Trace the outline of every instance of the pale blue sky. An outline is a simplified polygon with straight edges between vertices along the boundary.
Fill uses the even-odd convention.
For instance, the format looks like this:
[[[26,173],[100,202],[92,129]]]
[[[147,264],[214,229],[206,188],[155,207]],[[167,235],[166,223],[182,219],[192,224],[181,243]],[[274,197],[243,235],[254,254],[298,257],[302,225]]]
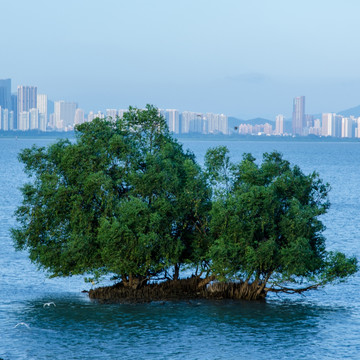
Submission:
[[[217,1],[205,0],[179,1],[161,0],[103,1],[81,0],[14,0],[2,1],[0,27],[1,35],[0,78],[11,78],[14,92],[17,85],[37,85],[39,93],[47,93],[52,100],[74,100],[87,111],[109,108],[126,108],[130,105],[141,107],[148,103],[164,108],[205,112],[217,112],[244,118],[260,116],[272,118],[279,113],[291,116],[293,96],[306,95],[306,113],[335,112],[360,104],[360,0],[304,0],[300,1],[278,0],[260,0],[256,1],[228,0]]]

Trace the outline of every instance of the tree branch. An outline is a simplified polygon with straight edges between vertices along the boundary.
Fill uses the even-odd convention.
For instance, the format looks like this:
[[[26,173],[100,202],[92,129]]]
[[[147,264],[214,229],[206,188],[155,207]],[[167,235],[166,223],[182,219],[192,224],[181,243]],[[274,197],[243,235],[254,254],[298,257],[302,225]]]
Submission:
[[[306,291],[310,290],[314,290],[324,285],[324,283],[317,283],[319,284],[314,284],[304,288],[289,288],[281,286],[278,287],[280,288],[265,288],[264,290],[267,292],[273,292],[277,293],[281,292],[289,294],[300,294]]]

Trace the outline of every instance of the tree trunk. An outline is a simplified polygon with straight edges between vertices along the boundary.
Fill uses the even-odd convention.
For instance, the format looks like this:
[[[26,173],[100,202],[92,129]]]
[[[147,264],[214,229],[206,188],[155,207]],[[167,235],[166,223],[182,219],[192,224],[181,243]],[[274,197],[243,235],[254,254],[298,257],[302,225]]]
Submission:
[[[201,288],[209,284],[210,282],[215,280],[215,276],[209,276],[205,278],[200,280],[200,281],[197,286],[199,288]]]
[[[176,281],[179,279],[179,275],[180,267],[178,263],[176,263],[174,267],[174,271],[173,280]]]
[[[133,276],[133,274],[129,274],[129,276],[128,277],[124,276],[122,276],[122,280],[124,287],[130,288],[135,290],[138,289],[144,285],[145,282],[146,284],[146,277],[142,276]]]

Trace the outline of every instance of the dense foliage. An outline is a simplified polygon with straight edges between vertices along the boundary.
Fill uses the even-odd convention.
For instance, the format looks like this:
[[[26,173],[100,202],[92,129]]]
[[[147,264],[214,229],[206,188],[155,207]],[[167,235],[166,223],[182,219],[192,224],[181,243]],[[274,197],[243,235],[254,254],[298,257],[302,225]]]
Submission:
[[[296,166],[291,166],[278,152],[264,153],[262,165],[257,165],[251,154],[245,154],[239,164],[231,164],[225,147],[208,150],[206,158],[211,179],[218,190],[212,206],[210,227],[212,242],[209,252],[212,263],[212,270],[217,279],[224,280],[239,279],[259,285],[255,287],[257,292],[268,291],[300,292],[342,279],[357,271],[357,259],[347,258],[340,252],[327,252],[325,248],[325,240],[322,234],[324,227],[318,216],[325,214],[329,206],[328,197],[329,185],[322,182],[317,173],[306,175]],[[296,284],[300,285],[306,283],[304,287],[299,286],[288,288],[289,284]]]
[[[205,283],[215,279],[221,281],[240,281],[253,286],[253,299],[261,292],[274,291],[299,292],[347,277],[357,271],[357,261],[340,253],[326,252],[323,234],[324,227],[319,218],[330,207],[327,198],[329,187],[321,181],[316,173],[305,176],[297,166],[292,167],[279,153],[265,154],[262,164],[258,166],[251,154],[246,154],[240,164],[232,164],[224,147],[211,149],[207,152],[204,170],[197,164],[193,154],[184,151],[181,146],[169,133],[164,119],[153,106],[149,106],[144,110],[130,108],[121,119],[96,120],[76,127],[76,141],[61,140],[46,148],[33,147],[22,151],[19,157],[33,181],[22,186],[23,204],[15,211],[19,225],[11,231],[17,249],[27,249],[31,260],[54,276],[66,276],[81,274],[97,278],[102,275],[111,274],[128,286],[137,288],[156,278],[177,279],[182,268],[192,269]],[[305,281],[307,286],[288,287],[289,282],[301,284]]]

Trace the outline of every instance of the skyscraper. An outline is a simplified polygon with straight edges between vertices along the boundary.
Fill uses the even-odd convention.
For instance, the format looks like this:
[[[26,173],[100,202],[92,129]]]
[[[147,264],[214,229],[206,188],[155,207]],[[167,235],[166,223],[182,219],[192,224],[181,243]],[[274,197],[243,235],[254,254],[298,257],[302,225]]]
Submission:
[[[4,109],[9,109],[9,111],[12,110],[11,101],[11,79],[2,79],[4,80],[0,80],[0,106]]]
[[[42,131],[46,131],[47,124],[48,120],[48,100],[47,95],[43,94],[38,94],[37,97],[37,104],[38,114],[39,122],[38,120],[39,129]]]
[[[36,108],[31,108],[29,112],[29,129],[32,130],[39,129],[39,110]]]
[[[37,108],[37,87],[31,86],[18,86],[17,101],[17,108],[18,114],[25,111],[28,111],[33,108]]]
[[[334,136],[335,116],[335,114],[333,113],[323,113],[322,116],[322,136]]]
[[[85,121],[85,114],[83,109],[78,109],[80,108],[76,109],[75,115],[74,122],[75,125],[84,123]]]
[[[54,104],[54,108],[56,127],[59,129],[68,129],[69,127],[73,127],[74,124],[75,114],[78,104],[76,103],[61,101],[56,101]]]
[[[17,93],[13,93],[15,94],[11,94],[11,105],[13,113],[13,121],[14,119],[13,127],[14,125],[13,129],[17,129]]]
[[[293,110],[292,123],[293,135],[303,135],[303,130],[305,123],[305,96],[301,96],[299,97],[295,97],[293,101]]]
[[[351,138],[352,136],[352,119],[347,117],[343,117],[342,120],[342,132],[341,137],[344,138]]]
[[[280,114],[276,116],[276,124],[275,133],[276,135],[280,135],[284,134],[284,116],[281,114]]]
[[[106,118],[110,118],[111,116],[111,119],[115,121],[117,117],[118,114],[116,109],[106,109]]]
[[[179,134],[180,132],[180,126],[179,115],[179,111],[175,109],[166,109],[166,119],[169,129],[169,131],[175,133],[175,134]]]

